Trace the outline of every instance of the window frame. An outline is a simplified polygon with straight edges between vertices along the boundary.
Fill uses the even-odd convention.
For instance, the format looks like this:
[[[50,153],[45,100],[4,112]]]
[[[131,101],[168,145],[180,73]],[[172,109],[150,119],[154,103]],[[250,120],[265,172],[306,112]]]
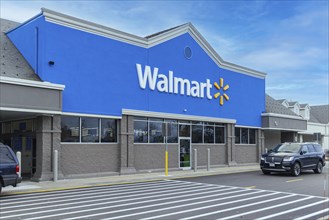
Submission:
[[[105,144],[118,144],[119,136],[119,132],[118,119],[113,118],[99,117],[84,116],[76,115],[67,115],[63,114],[62,116],[69,117],[75,117],[79,118],[79,141],[77,142],[68,142],[62,141],[62,136],[60,143],[63,144],[86,144],[91,145],[100,144],[104,145]],[[82,142],[82,118],[96,118],[98,121],[98,125],[99,133],[97,142]],[[114,142],[102,142],[101,139],[101,123],[102,119],[107,119],[114,120],[115,124],[116,124],[116,141]],[[61,128],[62,130],[62,125]]]
[[[235,145],[257,145],[257,129],[255,128],[239,127],[236,126],[235,129]],[[248,143],[242,143],[242,129],[247,129],[247,139]],[[250,133],[251,133],[250,130],[254,130],[254,139],[255,143],[249,143],[251,142]],[[237,138],[236,140],[237,134],[237,128],[239,132],[239,140],[237,143]]]

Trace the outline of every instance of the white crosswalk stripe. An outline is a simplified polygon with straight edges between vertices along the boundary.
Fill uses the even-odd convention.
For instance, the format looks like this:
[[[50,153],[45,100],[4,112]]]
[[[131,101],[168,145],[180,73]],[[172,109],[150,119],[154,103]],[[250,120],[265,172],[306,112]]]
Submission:
[[[298,194],[265,190],[200,183],[174,180],[164,180],[160,181],[86,188],[29,194],[0,197],[0,219],[90,219],[141,219],[145,220],[156,219],[236,219],[240,218],[261,220],[287,217],[298,220],[315,219],[328,215],[329,207],[329,198]]]

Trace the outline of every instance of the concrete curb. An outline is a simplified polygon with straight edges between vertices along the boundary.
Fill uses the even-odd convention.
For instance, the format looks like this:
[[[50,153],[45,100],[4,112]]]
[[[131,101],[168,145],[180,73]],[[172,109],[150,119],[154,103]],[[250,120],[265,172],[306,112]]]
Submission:
[[[172,175],[165,176],[164,173],[158,173],[139,174],[123,176],[115,176],[107,177],[91,178],[77,179],[59,180],[56,182],[42,182],[38,183],[34,182],[27,182],[29,183],[24,185],[21,183],[18,187],[4,188],[2,193],[0,196],[20,195],[24,194],[52,192],[57,191],[86,188],[106,186],[110,186],[122,184],[130,184],[144,182],[151,182],[163,180],[184,179],[198,177],[230,174],[247,172],[260,171],[259,167],[254,166],[246,168],[248,167],[243,167],[221,168],[211,171],[200,170],[196,172],[188,171],[190,172],[180,171],[172,172]]]

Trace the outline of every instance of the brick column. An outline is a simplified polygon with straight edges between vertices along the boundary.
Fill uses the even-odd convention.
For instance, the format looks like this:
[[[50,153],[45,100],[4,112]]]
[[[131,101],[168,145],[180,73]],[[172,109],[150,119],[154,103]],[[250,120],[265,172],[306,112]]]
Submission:
[[[134,127],[133,116],[131,116],[123,115],[121,120],[120,127],[120,174],[126,174],[135,173],[136,171],[135,167],[134,166]]]
[[[52,165],[53,161],[53,154],[54,150],[58,150],[59,154],[59,158],[58,169],[59,178],[63,177],[61,170],[60,155],[60,123],[61,119],[59,115],[54,116],[38,116],[35,121],[36,131],[36,171],[32,178],[32,181],[48,181],[53,179],[53,169]]]
[[[256,135],[257,133],[257,161],[260,161],[261,154],[265,153],[265,140],[264,131],[260,129],[258,129]]]
[[[231,166],[235,166],[237,165],[236,161],[235,150],[235,128],[234,124],[227,124],[226,128],[227,134],[226,140],[227,150],[227,157],[228,165]]]

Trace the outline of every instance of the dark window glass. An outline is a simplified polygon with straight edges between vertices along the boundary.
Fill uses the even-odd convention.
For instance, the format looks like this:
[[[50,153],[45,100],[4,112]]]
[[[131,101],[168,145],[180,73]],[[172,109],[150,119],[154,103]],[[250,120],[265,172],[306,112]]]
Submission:
[[[318,152],[323,152],[322,147],[319,145],[313,145],[317,153]]]
[[[97,118],[89,118],[85,117],[87,118],[81,118],[81,134],[82,138],[81,141],[84,142],[99,142],[99,119]]]
[[[215,143],[225,143],[225,128],[223,127],[215,127]]]
[[[241,144],[248,144],[248,129],[246,128],[241,128]]]
[[[302,147],[302,151],[305,151],[303,152],[308,153],[308,149],[307,145],[303,145]]]
[[[241,139],[240,128],[235,127],[235,142],[236,144],[240,144],[241,142],[240,141]]]
[[[146,121],[134,121],[134,142],[137,143],[147,143],[148,141],[148,122]]]
[[[150,121],[149,123],[149,127],[150,143],[164,143],[164,136],[162,134],[162,128],[163,122],[161,121]]]
[[[166,142],[171,143],[178,143],[178,126],[177,121],[173,121],[168,124],[168,141]]]
[[[180,124],[179,127],[179,136],[182,137],[190,137],[190,125],[188,124],[189,125],[184,124]]]
[[[203,126],[202,124],[200,125],[192,125],[192,143],[203,143]]]
[[[64,142],[79,142],[80,130],[80,126],[79,117],[67,116],[62,116],[61,119],[61,141]]]
[[[256,144],[256,130],[254,129],[249,129],[249,144]]]
[[[7,147],[0,147],[0,159],[1,163],[16,163],[15,159],[14,158],[11,153]]]
[[[101,119],[101,142],[117,142],[117,121],[113,119]]]
[[[204,126],[204,143],[214,143],[214,126]]]
[[[315,152],[315,150],[313,146],[314,145],[307,145],[309,153],[310,152],[311,153]]]

